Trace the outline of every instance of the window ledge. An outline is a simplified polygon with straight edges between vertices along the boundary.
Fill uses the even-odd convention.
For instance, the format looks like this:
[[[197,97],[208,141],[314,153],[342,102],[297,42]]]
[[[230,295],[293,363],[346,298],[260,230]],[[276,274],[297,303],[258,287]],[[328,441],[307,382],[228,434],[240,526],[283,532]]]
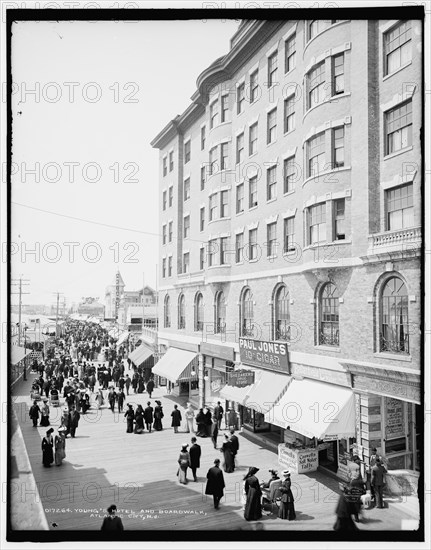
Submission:
[[[236,213],[236,217],[237,216],[243,215],[245,211],[243,210],[241,211]]]
[[[266,146],[267,148],[273,145],[277,142],[277,138],[275,138],[274,141],[271,142],[266,144]]]
[[[409,151],[413,150],[413,146],[409,146],[395,152],[384,156],[383,158],[384,162],[386,160],[392,159],[392,158]]]
[[[209,266],[208,265],[207,270],[215,269],[226,268],[230,268],[231,266],[231,264],[218,264],[216,265]]]
[[[298,253],[298,249],[294,249],[296,250],[292,250],[283,252],[283,257],[292,256],[297,255]],[[299,249],[299,246],[298,247]]]
[[[254,263],[258,262],[258,258],[254,258],[256,259],[249,259],[247,263]]]
[[[336,346],[314,345],[314,349],[324,351],[332,351],[330,352],[340,353],[340,348]]]
[[[251,158],[257,156],[258,152],[256,151],[248,156],[250,157],[248,158]]]
[[[266,259],[269,261],[277,259],[278,255],[277,254],[273,254],[273,255],[266,256]]]
[[[302,186],[303,187],[310,181],[314,179],[322,177],[332,173],[335,174],[344,171],[351,171],[351,166],[343,166],[343,167],[327,170],[320,172],[316,175],[310,176],[303,181]],[[331,183],[330,179],[328,183]]]
[[[390,73],[383,77],[382,82],[383,80],[383,82],[387,80],[392,76],[398,73],[413,63],[412,62],[411,59],[409,62],[402,66],[397,69],[391,73]]]
[[[225,122],[220,122],[220,123],[216,125],[209,129],[210,133],[214,130],[225,125],[231,124],[233,122],[231,121],[223,121]]]
[[[283,133],[283,137],[284,137],[288,136],[296,131],[296,128],[294,128],[288,131]]]
[[[250,211],[254,210],[258,208],[258,205],[251,207],[249,207],[249,211]]]
[[[339,94],[331,96],[316,105],[315,105],[307,110],[304,114],[302,118],[303,123],[309,113],[323,105],[327,104],[328,103],[337,101],[339,98],[348,97],[351,95],[351,92],[344,92]]]
[[[293,194],[294,192],[295,194],[295,189],[292,190],[282,194],[284,195],[282,196],[288,196]]]
[[[277,197],[273,197],[275,198],[267,199],[266,203],[268,204],[276,201],[277,199]]]
[[[412,358],[411,355],[407,354],[408,355],[390,353],[382,352],[378,352],[374,353],[374,355],[375,359],[376,358],[399,361],[412,362]]]
[[[350,244],[352,243],[351,239],[343,239],[345,240],[328,241],[317,243],[303,247],[303,250],[315,250],[319,248],[325,248],[329,246],[335,245],[339,245]]]
[[[295,64],[295,67],[292,68],[288,71],[284,73],[284,75],[285,77],[289,75],[298,68],[297,67]]]
[[[244,262],[240,261],[242,262],[237,262],[236,261],[235,266],[239,266],[244,264]]]

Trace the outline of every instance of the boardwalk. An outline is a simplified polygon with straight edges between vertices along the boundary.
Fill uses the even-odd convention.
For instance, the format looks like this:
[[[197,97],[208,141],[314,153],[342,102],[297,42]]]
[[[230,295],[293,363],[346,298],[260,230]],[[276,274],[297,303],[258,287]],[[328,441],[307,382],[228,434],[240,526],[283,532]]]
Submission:
[[[161,399],[165,414],[163,431],[138,435],[126,433],[125,417],[112,413],[109,408],[89,411],[86,416],[82,415],[75,439],[67,438],[66,459],[60,467],[43,468],[41,461],[41,440],[46,428],[34,428],[28,414],[30,402],[29,389],[34,376],[30,375],[27,383],[23,383],[14,398],[14,407],[22,432],[50,530],[99,530],[107,507],[115,502],[126,530],[212,530],[216,529],[233,530],[256,528],[255,522],[246,522],[243,517],[242,502],[242,479],[251,465],[260,467],[259,479],[266,480],[270,468],[280,469],[275,454],[240,436],[239,464],[234,473],[225,474],[226,491],[219,510],[213,510],[212,498],[205,496],[206,473],[216,457],[222,458],[220,452],[214,449],[210,439],[197,438],[202,450],[201,468],[198,472],[198,482],[191,481],[185,486],[178,483],[176,476],[178,456],[182,442],[190,443],[190,434],[182,433],[174,434],[170,424],[170,414],[175,400],[162,394],[163,388],[155,389],[152,400]],[[264,516],[257,527],[266,530],[301,530],[314,531],[331,530],[335,519],[334,510],[338,497],[338,482],[318,472],[306,475],[292,475],[297,517],[295,522],[279,520],[276,515]],[[405,520],[413,520],[417,512],[414,504],[389,502],[390,509],[366,511],[360,529],[367,530],[401,529]],[[128,402],[146,405],[148,394],[129,395]],[[55,429],[60,423],[60,409],[51,408],[51,424]]]

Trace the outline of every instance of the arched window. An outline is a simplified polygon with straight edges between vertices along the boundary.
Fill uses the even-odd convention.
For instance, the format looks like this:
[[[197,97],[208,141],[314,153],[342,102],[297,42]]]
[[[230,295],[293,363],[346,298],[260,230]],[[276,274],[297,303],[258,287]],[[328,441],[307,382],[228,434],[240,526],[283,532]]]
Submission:
[[[221,291],[217,294],[216,299],[215,324],[215,333],[225,333],[226,327],[226,310],[225,297],[223,291]]]
[[[406,287],[403,281],[398,277],[391,277],[384,285],[381,292],[380,307],[381,314],[380,331],[380,351],[384,352],[409,353],[408,324],[408,295]]]
[[[184,329],[186,328],[185,317],[185,298],[184,294],[180,294],[178,302],[178,329]]]
[[[196,295],[195,302],[195,331],[203,331],[204,315],[203,300],[203,296],[200,292]]]
[[[274,303],[275,307],[275,340],[290,340],[290,324],[289,301],[289,293],[286,286],[283,285],[276,290]]]
[[[241,335],[245,337],[252,337],[254,333],[254,318],[253,305],[252,294],[250,289],[246,289],[243,295],[241,304],[242,314],[242,328]]]
[[[339,298],[337,288],[333,283],[326,283],[322,289],[320,295],[320,299],[319,308],[320,312],[319,335],[319,344],[334,346],[339,346]]]
[[[168,329],[171,325],[171,320],[170,303],[170,299],[169,295],[166,295],[164,302],[164,327]]]

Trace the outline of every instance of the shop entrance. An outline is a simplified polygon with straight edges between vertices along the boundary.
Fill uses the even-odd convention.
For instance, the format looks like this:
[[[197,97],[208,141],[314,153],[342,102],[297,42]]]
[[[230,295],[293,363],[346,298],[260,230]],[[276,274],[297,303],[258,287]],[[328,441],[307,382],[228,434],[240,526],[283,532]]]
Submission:
[[[318,456],[319,466],[323,467],[334,472],[337,472],[338,466],[338,449],[337,440],[329,441],[324,441],[318,440]]]

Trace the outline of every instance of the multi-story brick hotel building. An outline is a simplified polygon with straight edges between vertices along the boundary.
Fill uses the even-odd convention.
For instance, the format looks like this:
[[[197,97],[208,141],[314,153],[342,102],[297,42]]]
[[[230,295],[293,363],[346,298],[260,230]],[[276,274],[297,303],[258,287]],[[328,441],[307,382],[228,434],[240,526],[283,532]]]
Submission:
[[[196,404],[213,406],[218,401],[237,412],[239,423],[254,437],[287,444],[287,465],[301,448],[312,449],[309,468],[319,464],[345,477],[352,451],[366,464],[374,446],[385,456],[389,469],[419,470],[418,452],[423,420],[420,386],[421,362],[421,145],[422,104],[422,20],[295,20],[271,21],[244,20],[231,40],[230,51],[202,71],[197,80],[197,89],[188,108],[164,127],[151,144],[160,150],[160,214],[159,343],[166,353],[153,370]]]

